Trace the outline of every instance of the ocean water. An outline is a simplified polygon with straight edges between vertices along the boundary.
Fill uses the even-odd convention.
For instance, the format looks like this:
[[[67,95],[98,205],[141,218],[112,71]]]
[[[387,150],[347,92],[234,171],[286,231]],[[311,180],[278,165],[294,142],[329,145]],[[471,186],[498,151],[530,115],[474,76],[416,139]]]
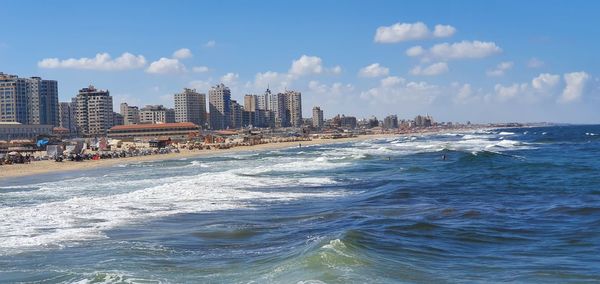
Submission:
[[[0,181],[0,282],[45,283],[394,283],[523,282],[537,283],[600,282],[600,126],[559,126],[555,127],[500,129],[430,135],[401,136],[367,141],[233,154],[115,166],[107,169],[23,178]]]

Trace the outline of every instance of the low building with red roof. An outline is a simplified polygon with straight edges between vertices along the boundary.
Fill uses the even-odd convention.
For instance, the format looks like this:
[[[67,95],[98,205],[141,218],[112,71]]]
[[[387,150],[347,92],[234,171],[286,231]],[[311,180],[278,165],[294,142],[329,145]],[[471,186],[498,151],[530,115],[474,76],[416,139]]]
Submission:
[[[199,136],[200,132],[199,126],[190,122],[182,122],[178,123],[143,124],[123,125],[114,126],[108,130],[108,137],[110,138],[124,140],[136,140],[147,141],[160,139],[181,140],[189,140],[190,138]]]

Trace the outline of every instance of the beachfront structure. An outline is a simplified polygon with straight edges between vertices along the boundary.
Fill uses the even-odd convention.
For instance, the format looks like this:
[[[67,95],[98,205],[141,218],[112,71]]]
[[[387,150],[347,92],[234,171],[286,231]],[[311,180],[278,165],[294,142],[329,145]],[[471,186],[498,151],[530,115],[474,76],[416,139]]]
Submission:
[[[183,92],[174,95],[175,107],[175,122],[191,122],[197,125],[204,127],[206,124],[206,119],[207,115],[206,110],[206,94],[202,93],[198,93],[195,89],[184,88]]]
[[[229,127],[233,129],[237,129],[242,127],[243,117],[244,108],[235,100],[231,100],[230,103],[230,112],[231,114],[230,123]]]
[[[76,109],[76,125],[79,136],[104,136],[113,123],[113,100],[108,90],[99,90],[90,85],[89,87],[81,89],[75,99]]]
[[[176,117],[175,110],[167,108],[162,105],[148,105],[140,109],[139,113],[140,119],[140,123],[149,123],[153,124],[160,123],[176,123]]]
[[[0,140],[8,141],[13,140],[31,140],[35,139],[40,135],[47,135],[51,134],[54,127],[53,125],[27,124],[23,124],[16,122],[0,122]]]
[[[294,127],[301,127],[303,123],[302,114],[302,106],[301,93],[296,91],[291,91],[289,90],[285,92],[285,96],[286,120],[288,121],[288,125]]]
[[[55,126],[59,126],[58,85],[57,81],[51,80],[43,80],[39,77],[21,78],[15,75],[4,74],[0,72],[0,121],[5,122],[17,122],[25,124],[51,124]]]
[[[59,105],[59,126],[63,128],[68,129],[69,133],[76,133],[75,109],[75,105],[71,102],[60,102]]]
[[[339,123],[341,128],[348,129],[355,129],[357,125],[357,121],[356,117],[351,116],[347,116],[341,115],[343,116],[339,117]]]
[[[385,116],[383,123],[383,128],[386,129],[393,129],[398,128],[398,119],[396,115],[390,115],[386,117]]]
[[[209,90],[209,102],[210,124],[210,128],[214,130],[220,130],[229,128],[231,125],[230,121],[231,117],[231,93],[230,89],[223,84],[218,85],[214,86]]]
[[[141,123],[140,122],[140,117],[139,108],[136,106],[131,106],[126,103],[121,103],[120,106],[120,113],[123,117],[124,121],[124,125],[128,125]]]
[[[145,124],[131,125],[127,125],[115,126],[109,129],[108,133],[108,137],[111,138],[123,140],[138,141],[147,141],[160,139],[162,140],[166,139],[177,140],[187,140],[191,137],[195,137],[199,135],[199,126],[190,122],[182,122],[178,123]]]
[[[433,118],[429,115],[424,116],[420,115],[417,115],[414,120],[414,123],[416,127],[431,127],[433,124]]]
[[[324,120],[323,111],[318,106],[314,106],[312,112],[312,126],[317,129],[322,129],[324,125]]]

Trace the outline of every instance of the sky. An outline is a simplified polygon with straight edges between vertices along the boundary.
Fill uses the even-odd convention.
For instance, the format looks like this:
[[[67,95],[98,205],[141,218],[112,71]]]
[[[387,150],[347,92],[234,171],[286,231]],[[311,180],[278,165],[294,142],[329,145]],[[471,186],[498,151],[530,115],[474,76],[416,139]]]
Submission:
[[[274,93],[290,89],[302,92],[304,117],[311,117],[312,106],[320,106],[327,118],[340,114],[382,118],[394,113],[400,118],[412,118],[418,114],[430,114],[438,121],[600,123],[600,22],[598,1],[460,1],[173,1],[0,1],[0,72],[26,77],[37,76],[59,81],[59,100],[68,102],[80,89],[90,85],[110,91],[116,107],[123,101],[133,105],[161,104],[173,107],[173,94],[190,87],[206,94],[212,85],[223,83],[232,89],[232,98],[243,104],[244,94],[262,94],[268,86]]]

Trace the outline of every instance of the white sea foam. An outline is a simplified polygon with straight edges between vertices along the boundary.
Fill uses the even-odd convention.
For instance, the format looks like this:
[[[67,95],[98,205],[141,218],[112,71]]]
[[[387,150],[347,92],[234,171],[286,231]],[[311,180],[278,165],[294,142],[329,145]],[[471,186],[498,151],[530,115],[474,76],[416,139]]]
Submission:
[[[505,135],[503,136],[509,135],[513,135],[516,133],[510,132],[499,132],[498,135]]]
[[[103,238],[105,231],[127,224],[136,223],[178,214],[231,209],[250,207],[257,202],[273,202],[288,201],[303,198],[340,196],[341,192],[283,192],[271,191],[267,192],[251,190],[258,187],[277,187],[327,184],[335,182],[327,178],[301,178],[271,177],[267,178],[240,176],[233,171],[205,173],[178,181],[141,189],[125,193],[118,193],[105,196],[77,196],[61,201],[50,202],[28,206],[0,207],[0,254],[18,252],[28,248],[54,247],[85,240]],[[103,187],[97,181],[96,187]]]

